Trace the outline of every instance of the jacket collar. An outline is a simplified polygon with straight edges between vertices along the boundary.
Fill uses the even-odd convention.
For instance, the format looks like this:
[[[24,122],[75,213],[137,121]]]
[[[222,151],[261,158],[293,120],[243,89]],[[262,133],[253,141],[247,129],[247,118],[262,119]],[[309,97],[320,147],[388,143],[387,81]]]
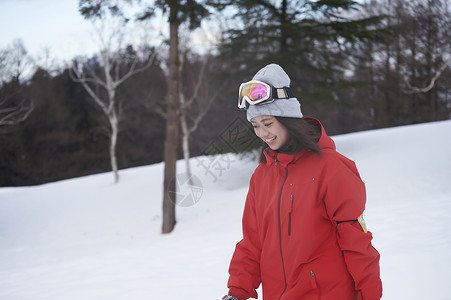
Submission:
[[[266,158],[266,165],[270,166],[271,165],[277,165],[279,164],[285,167],[292,163],[296,162],[297,160],[307,152],[311,151],[305,147],[301,152],[294,154],[286,154],[275,151],[268,147],[264,150],[264,154]],[[321,136],[318,144],[321,150],[327,149],[336,150],[335,144],[333,140],[328,136],[325,130],[320,121],[314,118],[306,117],[303,119],[316,126],[320,127],[321,131]]]

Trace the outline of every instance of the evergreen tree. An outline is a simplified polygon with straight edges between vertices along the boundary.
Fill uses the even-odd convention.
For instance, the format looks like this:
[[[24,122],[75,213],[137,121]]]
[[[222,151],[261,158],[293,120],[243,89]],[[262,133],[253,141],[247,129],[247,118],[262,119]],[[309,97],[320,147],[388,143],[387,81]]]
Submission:
[[[283,0],[276,1],[266,0],[227,1],[217,0],[211,0],[210,3],[214,5],[220,10],[227,8],[233,8],[236,27],[229,29],[225,37],[221,52],[223,58],[234,62],[236,72],[240,72],[240,79],[247,79],[261,67],[272,62],[281,64],[293,81],[292,88],[303,102],[311,102],[309,106],[320,101],[332,101],[337,99],[337,94],[343,86],[343,59],[347,54],[347,50],[355,44],[364,41],[375,40],[381,37],[384,32],[379,27],[383,16],[356,18],[359,5],[356,1],[346,0],[335,1],[329,0],[314,1],[302,0],[293,1]]]

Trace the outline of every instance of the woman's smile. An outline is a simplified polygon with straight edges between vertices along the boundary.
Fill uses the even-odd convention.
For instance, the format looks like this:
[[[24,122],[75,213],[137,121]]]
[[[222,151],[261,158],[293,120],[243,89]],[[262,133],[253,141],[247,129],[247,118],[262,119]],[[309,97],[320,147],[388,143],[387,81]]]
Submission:
[[[272,143],[276,138],[276,136],[272,137],[274,138],[266,139],[263,140],[267,143]]]
[[[271,149],[276,150],[281,149],[287,142],[289,138],[289,134],[287,130],[274,116],[263,115],[261,116],[254,117],[251,121],[253,127],[256,135],[264,141]]]

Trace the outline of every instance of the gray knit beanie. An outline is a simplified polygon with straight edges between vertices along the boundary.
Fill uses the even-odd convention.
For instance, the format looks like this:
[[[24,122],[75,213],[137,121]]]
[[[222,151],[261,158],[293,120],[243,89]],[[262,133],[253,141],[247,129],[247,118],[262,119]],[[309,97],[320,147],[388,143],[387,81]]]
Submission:
[[[289,98],[287,99],[277,99],[273,102],[265,104],[249,105],[247,112],[247,120],[250,122],[252,118],[263,115],[297,118],[303,118],[303,115],[301,111],[301,106],[299,102],[296,98]],[[269,64],[257,72],[253,78],[253,80],[258,80],[269,84],[277,88],[290,87],[290,78],[282,68],[282,67],[276,64]]]

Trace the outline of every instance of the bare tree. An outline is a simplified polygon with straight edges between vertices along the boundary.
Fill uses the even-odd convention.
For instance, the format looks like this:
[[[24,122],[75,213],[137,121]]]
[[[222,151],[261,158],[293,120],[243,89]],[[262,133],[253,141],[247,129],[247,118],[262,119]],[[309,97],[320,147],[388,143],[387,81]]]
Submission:
[[[403,77],[407,88],[403,89],[403,93],[404,92],[408,94],[421,93],[426,93],[430,91],[435,85],[436,82],[440,77],[447,67],[451,66],[451,54],[449,54],[449,59],[443,63],[443,65],[436,72],[430,81],[426,86],[422,87],[412,86],[409,79],[407,74],[404,71]]]
[[[20,93],[22,75],[32,71],[34,67],[33,60],[28,54],[21,40],[18,39],[13,41],[12,45],[0,50],[0,86],[2,89],[0,96],[0,126],[11,125],[17,124],[26,120],[34,108],[34,104],[32,100],[26,98]],[[9,88],[4,88],[6,84]]]
[[[449,31],[451,27],[451,5],[446,1],[424,0],[424,6],[419,0],[417,15],[421,16],[415,20],[424,20],[421,24],[424,31],[422,35],[424,41],[420,40],[420,44],[424,53],[423,55],[426,61],[426,75],[428,79],[426,83],[423,87],[411,83],[408,72],[404,69],[402,73],[406,87],[402,91],[407,94],[426,93],[433,89],[437,81],[448,67],[451,67],[451,35]]]
[[[191,133],[195,131],[200,121],[208,110],[211,102],[207,102],[205,106],[199,106],[201,109],[197,111],[197,116],[193,116],[194,118],[192,126],[188,126],[188,118],[189,110],[195,101],[198,100],[200,87],[204,79],[205,69],[208,61],[206,58],[202,64],[202,65],[198,75],[197,82],[195,84],[194,90],[191,97],[186,97],[184,90],[184,85],[183,80],[179,80],[180,88],[179,86],[180,109],[180,120],[182,131],[182,146],[186,167],[186,171],[188,175],[190,185],[192,185],[191,176],[192,176],[190,167],[189,158],[190,158],[189,141]],[[185,61],[187,52],[185,50],[184,54],[181,50],[180,57],[180,62],[179,71],[181,75],[183,72],[183,68],[186,64]]]
[[[7,66],[8,68],[7,59],[8,53],[7,49],[0,49],[0,82],[2,86],[6,80],[7,82]]]
[[[189,159],[190,159],[190,140],[191,134],[197,130],[199,124],[209,110],[211,105],[218,97],[225,87],[226,83],[224,81],[221,87],[213,86],[206,76],[206,72],[208,72],[209,60],[211,56],[210,52],[216,47],[216,40],[208,36],[206,31],[202,28],[196,32],[202,42],[202,49],[207,52],[203,55],[194,54],[192,48],[192,35],[187,26],[181,27],[181,41],[179,57],[180,64],[179,72],[182,76],[179,83],[180,113],[180,121],[182,132],[182,147],[186,168],[186,172],[188,176],[190,185],[192,185],[192,176]]]
[[[92,61],[87,59],[81,61],[74,60],[72,67],[74,81],[81,83],[94,102],[108,118],[110,129],[110,158],[112,171],[114,172],[115,184],[119,180],[117,159],[116,154],[116,146],[119,129],[119,122],[118,101],[116,97],[116,92],[118,88],[122,83],[136,74],[143,71],[152,65],[155,57],[155,52],[151,53],[145,58],[146,62],[142,66],[140,57],[136,54],[131,62],[125,61],[121,54],[125,30],[125,26],[126,20],[121,19],[116,25],[113,30],[106,30],[106,19],[99,19],[100,25],[96,27],[97,39],[100,44],[99,61],[101,68],[99,69],[92,65]]]
[[[391,16],[387,20],[387,27],[392,36],[384,41],[359,45],[359,52],[352,55],[358,63],[359,67],[355,69],[355,79],[359,81],[368,82],[370,89],[362,87],[356,91],[356,97],[351,96],[356,103],[363,103],[362,99],[371,99],[370,106],[370,119],[374,125],[369,128],[383,127],[431,121],[449,118],[450,106],[448,74],[451,70],[451,33],[449,29],[451,25],[450,2],[443,0],[416,0],[412,1],[396,0],[386,0],[384,1],[372,1],[365,5],[365,12],[371,15],[381,13]]]
[[[169,92],[167,98],[166,134],[164,156],[165,165],[164,170],[163,197],[163,215],[162,234],[170,233],[174,229],[176,221],[175,207],[175,203],[171,196],[175,194],[176,187],[175,183],[177,154],[180,121],[179,116],[180,112],[179,83],[180,78],[179,65],[179,28],[182,23],[188,22],[190,29],[194,29],[200,26],[202,18],[206,16],[208,12],[203,5],[194,1],[168,0],[156,1],[158,6],[162,8],[163,12],[167,12],[169,25],[169,57],[168,61],[169,77]]]
[[[208,15],[208,11],[201,2],[191,0],[187,1],[183,0],[158,0],[156,1],[144,1],[146,8],[138,15],[137,19],[142,21],[152,18],[155,14],[156,9],[158,9],[168,16],[169,30],[169,53],[167,66],[168,70],[168,85],[169,91],[166,100],[166,134],[164,146],[164,159],[165,163],[164,172],[163,195],[163,216],[162,233],[170,233],[174,228],[176,222],[175,213],[175,203],[170,196],[175,194],[175,183],[179,128],[180,101],[178,89],[180,76],[179,71],[179,26],[183,23],[189,23],[190,30],[193,30],[199,26],[203,18]],[[80,0],[79,5],[81,12],[89,17],[102,17],[104,11],[101,7],[105,7],[116,15],[122,15],[118,0],[109,1],[105,0]],[[126,0],[130,3],[135,1]]]
[[[28,101],[21,99],[18,101],[14,101],[11,96],[10,96],[0,99],[0,126],[13,125],[17,124],[26,120],[34,108],[34,104],[32,101]]]
[[[0,56],[4,56],[0,60],[0,65],[2,68],[1,81],[7,81],[14,80],[18,82],[22,80],[24,76],[30,75],[33,71],[35,67],[33,59],[29,56],[27,51],[21,39],[15,39],[10,46],[7,47]]]
[[[180,98],[180,120],[182,132],[182,145],[187,174],[190,179],[192,174],[189,161],[190,157],[190,142],[191,134],[196,131],[200,123],[209,110],[212,104],[220,95],[227,83],[225,80],[220,87],[213,86],[206,76],[209,64],[209,55],[204,55],[201,61],[191,63],[192,67],[187,71],[188,75],[184,79],[186,80],[180,80],[179,96]],[[183,74],[183,68],[188,68],[187,53],[186,49],[180,57],[180,73]],[[197,77],[191,75],[197,73]],[[190,79],[191,82],[185,82]],[[192,185],[192,181],[188,182]]]

